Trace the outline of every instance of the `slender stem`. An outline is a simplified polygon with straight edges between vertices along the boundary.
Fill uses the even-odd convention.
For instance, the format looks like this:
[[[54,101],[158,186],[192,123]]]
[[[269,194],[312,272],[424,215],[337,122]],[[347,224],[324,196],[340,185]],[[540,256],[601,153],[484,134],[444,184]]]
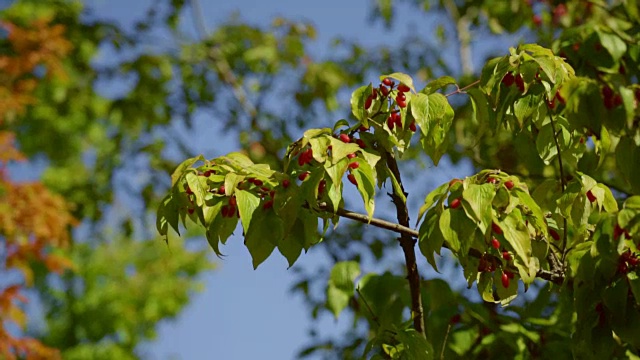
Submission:
[[[551,113],[551,109],[549,107],[548,111],[553,133],[554,134],[553,138],[556,146],[558,162],[559,166],[560,177],[562,188],[563,193],[566,188],[566,181],[564,171],[563,163],[561,153],[561,149],[557,137],[558,136],[555,125],[553,117]],[[568,236],[567,231],[567,218],[563,217],[563,243],[562,258],[561,260],[563,264],[567,253],[567,249],[566,248]]]
[[[459,94],[463,93],[470,88],[475,86],[480,83],[480,80],[477,80],[461,88],[458,87],[457,90],[454,91],[445,95],[447,97],[457,94]]]
[[[358,213],[350,210],[340,208],[335,211],[336,215],[366,224],[391,231],[417,239],[419,235],[418,231],[402,225],[381,219],[375,218],[370,218],[365,214]],[[551,270],[539,270],[536,276],[539,278],[559,284],[562,284],[564,277],[560,265],[556,262],[550,262]],[[481,252],[475,249],[471,248],[468,255],[478,258],[484,256]],[[326,203],[319,203],[318,207],[321,211],[334,212]],[[444,243],[442,247],[449,249],[448,244]],[[501,261],[499,258],[495,261]]]
[[[416,261],[415,246],[416,240],[411,236],[402,232],[399,241],[404,254],[407,273],[407,279],[409,283],[412,307],[412,317],[415,330],[424,337],[426,337],[422,301],[420,287],[420,277]],[[398,221],[400,225],[409,228],[410,222],[407,205],[405,201],[407,194],[404,190],[399,169],[396,161],[392,154],[385,152],[386,162],[389,169],[399,185],[399,189],[394,186],[393,191],[390,195],[395,206]],[[402,191],[403,195],[397,192]]]
[[[446,347],[446,344],[448,340],[448,337],[450,333],[452,326],[450,322],[446,331],[445,336],[442,347],[440,355],[440,359],[443,360],[444,360],[444,355]]]
[[[211,48],[208,57],[212,61],[217,72],[222,81],[231,87],[234,96],[242,108],[249,116],[253,126],[257,117],[257,109],[248,99],[247,95],[230,66],[224,57],[218,46],[214,44]],[[202,41],[208,37],[208,32],[206,28],[200,5],[198,0],[190,0],[191,8],[195,23],[195,27]]]
[[[381,325],[377,316],[373,311],[366,299],[361,292],[359,287],[357,287],[356,290],[358,294],[363,301],[363,302],[371,315],[374,321],[378,326],[379,327],[381,327]]]

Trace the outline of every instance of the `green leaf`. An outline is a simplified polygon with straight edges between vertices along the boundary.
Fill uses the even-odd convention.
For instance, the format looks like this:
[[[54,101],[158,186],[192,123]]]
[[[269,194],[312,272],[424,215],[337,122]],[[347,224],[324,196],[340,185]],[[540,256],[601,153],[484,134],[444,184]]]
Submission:
[[[372,167],[366,162],[360,161],[358,168],[351,171],[357,181],[357,188],[363,200],[365,209],[369,218],[372,218],[375,207],[374,196],[375,198],[375,177]]]
[[[640,147],[636,145],[633,139],[624,135],[620,140],[615,151],[616,163],[625,180],[631,187],[634,193],[640,193],[640,166],[636,165],[640,163]]]
[[[331,271],[327,289],[327,306],[337,319],[341,311],[348,305],[350,299],[354,294],[354,284],[355,280],[360,274],[360,267],[358,262],[352,261],[343,261],[336,264]]]
[[[437,271],[438,271],[437,265],[434,256],[434,252],[439,254],[445,240],[439,225],[439,216],[435,210],[429,210],[419,229],[419,233],[418,244],[421,252],[425,257],[431,266]]]
[[[482,233],[486,232],[487,228],[491,226],[492,220],[492,209],[491,204],[496,193],[494,184],[485,184],[479,185],[475,184],[471,184],[462,192],[462,204],[467,216],[476,222]]]
[[[196,199],[197,206],[202,206],[204,203],[208,188],[205,177],[199,176],[194,172],[186,172],[185,178],[189,187],[193,193]]]
[[[254,270],[265,260],[266,260],[283,237],[284,233],[282,220],[272,210],[264,210],[260,209],[253,214],[253,219],[249,228],[245,232],[245,244],[252,257]]]
[[[449,76],[443,76],[430,82],[426,85],[424,89],[419,92],[428,95],[433,93],[438,90],[446,87],[447,86],[456,84],[456,80],[453,78]]]
[[[351,98],[351,107],[352,113],[356,119],[362,122],[366,120],[368,115],[368,111],[364,107],[365,102],[368,96],[372,94],[372,87],[370,83],[369,85],[360,87],[353,92]]]
[[[380,76],[380,81],[383,81],[386,77],[393,79],[397,80],[397,81],[406,85],[414,92],[415,92],[415,88],[414,87],[412,78],[408,75],[403,73],[396,72],[394,73]]]
[[[426,196],[424,203],[419,210],[418,217],[416,222],[416,226],[420,221],[425,212],[437,201],[442,201],[443,197],[448,193],[449,189],[449,183],[444,183],[435,189]]]
[[[184,161],[176,168],[171,176],[172,182],[172,186],[175,185],[178,180],[183,176],[184,172],[188,170],[194,164],[198,161],[206,161],[202,154],[197,156],[192,158],[190,158]]]
[[[305,227],[304,222],[300,219],[296,219],[293,225],[283,239],[278,245],[278,249],[283,256],[287,259],[290,268],[293,265],[300,255],[302,251],[304,242]]]
[[[601,44],[611,55],[614,61],[620,60],[627,50],[627,47],[624,41],[618,36],[614,34],[603,32],[605,31],[597,31]]]
[[[454,112],[447,99],[443,94],[436,93],[426,96],[423,94],[416,94],[414,98],[411,102],[411,112],[421,129],[421,143],[425,151],[431,158],[436,166],[446,149],[446,137],[454,117]],[[414,106],[414,101],[417,102]]]
[[[554,128],[551,122],[547,122],[541,129],[536,138],[536,147],[539,155],[542,160],[548,165],[555,157],[558,153],[554,138]]]
[[[425,337],[413,329],[407,329],[402,331],[398,332],[398,339],[403,346],[402,356],[408,359],[417,359],[430,360],[434,359],[434,351],[432,345]]]
[[[346,158],[348,154],[355,153],[362,149],[355,143],[345,143],[340,140],[330,136],[330,145],[332,146],[331,155],[331,163],[335,164]]]
[[[244,190],[236,190],[235,195],[237,200],[237,204],[242,224],[245,234],[249,231],[253,215],[255,211],[258,207],[260,203],[260,198],[255,194],[251,192]]]

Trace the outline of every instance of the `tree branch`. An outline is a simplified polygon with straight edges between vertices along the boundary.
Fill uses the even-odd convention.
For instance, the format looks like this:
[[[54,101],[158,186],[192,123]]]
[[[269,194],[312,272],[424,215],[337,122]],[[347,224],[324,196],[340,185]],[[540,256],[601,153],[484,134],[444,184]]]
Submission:
[[[416,240],[410,235],[404,233],[400,233],[399,242],[404,254],[407,273],[407,279],[409,283],[412,307],[412,317],[415,330],[424,337],[426,337],[423,311],[420,287],[420,277],[417,265],[415,251],[415,246]],[[399,224],[409,229],[410,223],[406,199],[407,194],[404,190],[402,183],[401,176],[396,160],[391,153],[385,151],[384,154],[388,168],[397,181],[398,186],[393,186],[393,193],[390,195],[396,208],[397,217]]]
[[[419,235],[418,231],[402,225],[381,219],[375,218],[370,219],[367,215],[345,209],[339,208],[335,213],[340,216],[346,218],[366,224],[372,225],[376,227],[388,230],[413,238],[418,239]],[[562,265],[558,262],[557,258],[548,256],[549,265],[551,270],[539,270],[536,275],[539,278],[558,284],[562,284],[564,280],[564,274],[562,269]],[[469,255],[477,258],[481,258],[483,254],[478,250],[471,248],[469,251]],[[321,211],[333,212],[327,203],[319,203],[318,206]],[[442,247],[449,249],[449,245],[445,242]]]

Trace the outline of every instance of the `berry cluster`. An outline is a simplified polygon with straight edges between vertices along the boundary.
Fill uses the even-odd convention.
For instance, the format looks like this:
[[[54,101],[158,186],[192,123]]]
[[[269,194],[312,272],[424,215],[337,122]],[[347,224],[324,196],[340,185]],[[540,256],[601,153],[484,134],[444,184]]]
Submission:
[[[394,106],[393,103],[386,121],[390,130],[403,127],[400,109],[405,108],[408,106],[406,93],[410,91],[410,87],[405,84],[401,83],[396,86],[395,82],[389,78],[385,78],[379,86],[379,92],[383,98],[388,98],[394,88],[397,90],[394,100]],[[418,129],[414,121],[409,125],[409,129],[414,132]],[[375,96],[378,92],[374,88],[372,96]],[[396,104],[398,108],[394,108]],[[369,102],[367,101],[365,105]]]
[[[620,94],[616,94],[609,86],[606,85],[602,88],[601,93],[602,93],[604,106],[609,110],[610,110],[623,104],[622,98]]]
[[[620,255],[617,269],[620,274],[625,274],[636,269],[640,264],[640,260],[637,253],[632,253],[629,249]]]

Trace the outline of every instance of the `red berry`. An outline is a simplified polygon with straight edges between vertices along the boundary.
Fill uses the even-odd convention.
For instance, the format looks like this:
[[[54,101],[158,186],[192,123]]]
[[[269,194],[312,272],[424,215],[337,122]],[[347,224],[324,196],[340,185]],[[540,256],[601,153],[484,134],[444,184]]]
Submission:
[[[365,147],[366,149],[366,145],[362,139],[356,139],[356,143],[359,147],[364,149]]]
[[[369,130],[369,127],[365,127],[364,125],[361,125],[358,130],[361,132],[365,132]]]
[[[590,189],[586,194],[588,199],[591,203],[595,202],[597,200],[595,196],[591,191]]]
[[[229,217],[229,207],[228,205],[224,205],[221,210],[222,217],[224,218]]]
[[[410,89],[407,85],[403,84],[399,84],[397,88],[399,92],[403,93],[405,92],[409,92],[410,90]]]
[[[387,119],[387,124],[390,130],[393,130],[395,123],[393,115],[390,115]]]
[[[187,195],[189,195],[193,194],[193,192],[188,185],[185,187],[185,191]]]
[[[306,172],[302,172],[304,173],[299,174],[298,179],[301,181],[303,181],[308,177],[310,173],[307,170]]]
[[[405,108],[407,105],[406,101],[397,101],[397,105],[401,108]]]
[[[613,99],[613,106],[616,107],[622,105],[623,101],[620,94],[616,94]]]
[[[232,206],[236,206],[237,204],[237,200],[235,196],[232,196],[229,200],[229,205]]]
[[[553,239],[557,241],[560,240],[560,237],[557,231],[553,229],[549,228],[549,234]]]
[[[631,266],[636,267],[639,263],[640,265],[640,260],[635,254],[631,256],[628,261]]]
[[[492,223],[492,228],[493,232],[499,235],[503,233],[502,229],[495,223]]]
[[[399,92],[396,97],[396,102],[405,101],[406,101],[406,95],[404,93],[400,92]]]
[[[509,261],[511,260],[511,256],[508,251],[504,250],[502,253],[502,256],[504,260]]]
[[[375,88],[372,89],[372,93],[371,97],[374,99],[377,98],[378,94],[378,90]]]
[[[524,93],[525,90],[524,81],[520,73],[515,78],[515,83],[518,88],[518,90],[521,92],[519,93]]]
[[[412,122],[409,126],[410,131],[415,132],[416,132],[417,128],[415,122]]]
[[[629,270],[628,267],[625,262],[620,262],[618,265],[618,272],[622,274],[624,274],[628,273]]]
[[[383,97],[387,97],[389,93],[389,89],[386,87],[382,85],[380,87],[380,91],[383,96]]]
[[[253,181],[254,185],[259,187],[263,185],[263,181],[258,179],[256,179]]]
[[[510,284],[510,279],[507,273],[505,272],[504,271],[501,277],[501,281],[504,288],[508,288]]]
[[[345,143],[349,143],[350,142],[350,138],[349,135],[342,133],[344,134],[340,134],[339,138],[341,138],[339,139]]]
[[[225,186],[223,185],[221,185],[218,190],[218,193],[222,195],[225,194]]]
[[[488,177],[487,182],[488,183],[496,184],[497,183],[497,179],[493,177]]]
[[[323,193],[326,187],[326,182],[323,178],[323,180],[321,180],[318,186],[318,193],[321,194]]]
[[[449,323],[452,325],[459,323],[461,319],[461,315],[460,314],[456,314],[451,317]]]
[[[502,82],[505,86],[509,87],[513,84],[515,79],[512,73],[510,72],[506,74],[505,74],[502,80]]]
[[[494,237],[493,237],[491,241],[491,246],[496,249],[499,249],[501,244],[500,244],[499,240]]]
[[[193,214],[195,210],[194,208],[188,208],[187,211],[189,214]]]
[[[351,153],[347,155],[348,160],[349,159],[352,159],[356,157],[356,154],[355,153]]]
[[[350,174],[347,176],[349,181],[353,184],[357,186],[357,180],[353,174]]]
[[[461,203],[460,199],[459,198],[455,198],[457,199],[452,200],[450,204],[450,207],[453,209],[455,209],[459,207]]]
[[[382,82],[384,85],[389,86],[393,86],[394,83],[393,82],[390,78],[385,78]]]
[[[285,189],[286,188],[290,185],[290,181],[287,179],[286,179],[282,181],[282,185]]]
[[[514,186],[514,182],[511,180],[509,180],[504,183],[504,184],[508,190],[511,190]]]
[[[351,169],[357,169],[359,166],[359,162],[355,161],[355,162],[350,163],[348,167]]]
[[[558,91],[555,96],[555,100],[556,99],[562,104],[566,104],[566,101],[562,96],[560,92],[561,91]]]
[[[539,27],[542,23],[542,20],[540,16],[538,15],[534,15],[532,19],[534,25]]]
[[[370,95],[366,100],[364,106],[365,109],[369,109],[371,107],[373,99]]]
[[[266,210],[272,208],[274,204],[274,201],[272,200],[268,200],[270,201],[265,202],[263,206],[263,209]]]

